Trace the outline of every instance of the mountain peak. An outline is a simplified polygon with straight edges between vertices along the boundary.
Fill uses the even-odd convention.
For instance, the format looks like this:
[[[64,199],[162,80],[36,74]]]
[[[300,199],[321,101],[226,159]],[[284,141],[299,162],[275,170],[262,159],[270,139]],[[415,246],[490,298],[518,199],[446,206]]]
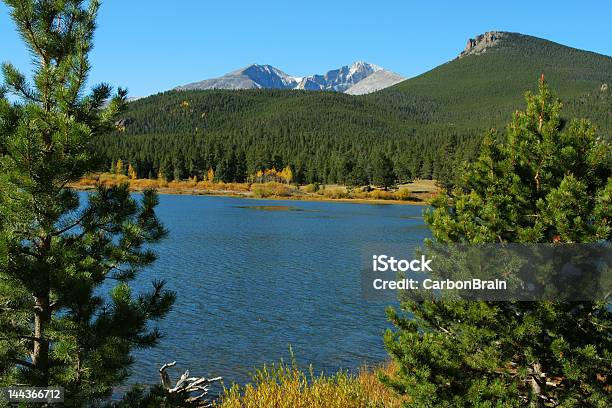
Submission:
[[[351,64],[351,67],[369,67],[375,70],[379,70],[383,69],[383,68],[375,64],[369,63],[365,61],[361,60],[357,60]]]
[[[375,72],[382,70],[382,67],[359,60],[349,66],[345,65],[338,69],[331,70],[322,75],[313,75],[302,78],[297,87],[298,89],[313,90],[329,90],[333,91],[344,92],[355,84],[369,76]]]
[[[291,76],[279,69],[267,64],[253,64],[238,71],[239,75],[245,76],[256,83],[262,88],[291,88],[297,86],[297,81]]]
[[[178,90],[211,89],[259,89],[263,88],[286,89],[294,88],[297,84],[297,80],[284,72],[270,65],[255,63],[226,74],[220,77],[192,83],[174,88]]]
[[[349,67],[349,72],[354,75],[355,73],[360,72],[370,72],[370,74],[382,70],[383,68],[375,64],[373,64],[360,60],[353,62],[353,64]]]
[[[257,70],[255,71],[262,71],[270,73],[275,72],[283,72],[270,65],[266,64],[259,64],[255,63],[245,67],[238,71],[244,72]]]
[[[189,84],[175,88],[179,90],[204,89],[289,89],[326,90],[344,92],[359,82],[377,72],[387,72],[381,67],[358,59],[350,65],[346,65],[321,75],[312,75],[304,77],[294,77],[270,65],[255,63],[231,72],[220,77]],[[383,88],[398,80],[395,76],[388,77],[382,74],[372,85],[356,92],[364,93],[371,88]]]

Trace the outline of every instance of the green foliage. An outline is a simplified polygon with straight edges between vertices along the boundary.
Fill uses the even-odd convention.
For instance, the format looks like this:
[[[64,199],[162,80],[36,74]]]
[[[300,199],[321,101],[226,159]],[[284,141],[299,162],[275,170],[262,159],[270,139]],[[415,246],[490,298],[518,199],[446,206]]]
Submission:
[[[372,182],[377,185],[382,186],[386,190],[394,184],[396,177],[393,168],[393,164],[387,156],[379,152],[374,158],[372,162],[372,166],[373,170],[372,175]]]
[[[602,84],[612,85],[612,57],[569,47],[535,37],[513,33],[506,33],[496,46],[489,47],[481,54],[462,57],[441,65],[428,72],[371,95],[380,104],[393,104],[399,107],[406,104],[403,100],[408,95],[414,99],[427,98],[432,106],[437,106],[436,120],[451,124],[455,127],[473,126],[478,122],[485,129],[503,126],[509,114],[521,106],[521,93],[526,89],[536,91],[534,80],[544,73],[548,82],[560,92],[559,96],[565,101],[581,100],[589,104],[596,101],[586,95],[599,94]],[[584,117],[601,126],[601,131],[608,134],[612,131],[610,119],[611,105],[592,104],[598,111],[576,110],[573,101],[565,112],[571,117]],[[411,112],[407,110],[406,117],[412,117]]]
[[[222,408],[259,408],[264,407],[287,408],[397,408],[401,407],[404,399],[382,385],[376,378],[376,372],[391,373],[395,371],[394,367],[389,365],[381,367],[376,371],[362,367],[356,375],[340,371],[332,375],[316,374],[311,365],[306,372],[299,368],[293,357],[290,364],[283,362],[266,366],[252,374],[251,382],[243,386],[236,384],[224,390],[215,407]]]
[[[526,94],[527,109],[515,113],[503,142],[499,142],[500,136],[493,132],[485,138],[480,156],[466,175],[455,194],[441,198],[435,204],[435,209],[427,218],[436,239],[443,242],[552,242],[553,238],[562,242],[590,242],[610,239],[609,213],[611,161],[609,143],[596,136],[595,129],[586,120],[574,120],[567,124],[561,118],[561,103],[552,96],[546,84],[541,83],[539,95]],[[468,216],[481,221],[476,222]]]
[[[479,55],[471,55],[449,62],[424,74],[370,95],[354,96],[336,93],[286,90],[246,90],[170,91],[131,102],[125,116],[126,130],[96,139],[95,147],[105,160],[102,171],[119,158],[136,166],[140,177],[157,174],[160,168],[166,169],[170,178],[174,177],[173,166],[180,161],[187,170],[183,176],[203,178],[209,168],[225,170],[228,157],[234,151],[245,156],[237,160],[250,174],[274,167],[279,169],[289,165],[294,169],[296,183],[340,183],[359,186],[368,184],[377,168],[372,161],[381,153],[392,161],[396,181],[403,182],[419,178],[437,178],[446,188],[453,185],[464,161],[472,161],[478,154],[482,134],[492,128],[502,128],[507,116],[520,106],[520,96],[543,71],[551,83],[561,90],[568,115],[591,119],[605,138],[612,134],[612,91],[600,89],[603,83],[612,84],[612,58],[563,46],[532,37],[509,34],[507,40]],[[221,181],[233,181],[231,171],[227,177],[224,170]]]
[[[109,132],[125,103],[126,92],[120,89],[112,99],[110,86],[95,86],[89,95],[82,96],[89,68],[88,55],[91,47],[99,1],[7,1],[13,20],[33,56],[34,69],[31,83],[10,63],[2,66],[7,89],[18,97],[18,102],[9,102],[4,91],[0,93],[0,250],[0,385],[63,386],[66,390],[66,406],[86,406],[110,394],[113,386],[120,384],[128,375],[133,347],[153,347],[160,335],[151,323],[167,314],[175,295],[165,290],[163,282],[154,282],[151,292],[133,293],[129,284],[139,270],[156,259],[149,245],[161,240],[166,232],[154,213],[159,200],[153,191],[146,191],[141,200],[130,196],[127,186],[99,188],[82,204],[77,193],[65,187],[99,165],[90,153],[89,143],[103,132]],[[112,288],[109,295],[103,289]]]
[[[126,117],[127,124],[126,131],[104,136],[96,141],[95,146],[106,162],[99,170],[104,170],[119,159],[134,164],[141,178],[158,173],[160,167],[167,172],[170,180],[174,175],[173,168],[179,164],[186,168],[185,176],[203,178],[209,168],[215,169],[219,180],[227,182],[240,181],[245,175],[272,168],[280,169],[290,165],[294,170],[294,181],[298,183],[352,183],[365,186],[371,177],[372,159],[377,152],[383,153],[392,160],[394,167],[413,158],[436,156],[437,146],[445,142],[462,145],[467,150],[475,151],[479,141],[471,142],[469,132],[442,131],[434,130],[428,133],[428,142],[415,135],[416,128],[395,118],[393,112],[386,112],[367,101],[347,95],[325,92],[259,90],[231,91],[214,90],[170,92],[131,102]],[[185,98],[190,101],[188,111],[180,107]],[[411,175],[403,172],[404,179],[410,179]]]
[[[385,343],[390,354],[401,368],[397,376],[383,376],[384,382],[399,392],[410,396],[410,407],[508,407],[517,406],[608,407],[612,402],[609,379],[612,368],[612,316],[609,302],[571,302],[549,301],[531,302],[427,301],[419,302],[403,299],[400,306],[406,314],[389,309],[389,316],[398,330],[386,332]],[[537,95],[526,93],[527,110],[516,112],[504,138],[494,134],[487,136],[481,156],[471,167],[455,190],[438,198],[426,216],[436,242],[489,243],[520,242],[524,243],[609,241],[612,237],[612,222],[609,217],[612,198],[612,170],[609,144],[598,137],[588,121],[574,120],[567,124],[561,119],[561,106],[542,79]]]

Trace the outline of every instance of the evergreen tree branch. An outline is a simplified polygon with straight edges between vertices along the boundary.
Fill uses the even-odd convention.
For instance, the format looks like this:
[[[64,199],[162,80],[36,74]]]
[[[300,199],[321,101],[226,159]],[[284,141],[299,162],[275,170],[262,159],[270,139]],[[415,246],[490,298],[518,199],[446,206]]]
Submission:
[[[35,365],[30,362],[24,360],[16,359],[11,359],[11,361],[15,364],[23,366],[33,370],[36,370],[37,368]]]

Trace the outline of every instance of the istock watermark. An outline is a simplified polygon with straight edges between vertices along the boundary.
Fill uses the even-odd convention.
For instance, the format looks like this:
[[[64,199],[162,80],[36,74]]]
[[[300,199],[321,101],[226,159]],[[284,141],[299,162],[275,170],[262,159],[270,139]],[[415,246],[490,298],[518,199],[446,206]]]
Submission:
[[[498,279],[492,280],[483,280],[474,278],[470,280],[437,280],[425,277],[422,281],[414,278],[400,278],[389,280],[381,278],[376,278],[372,281],[372,285],[375,290],[420,290],[418,289],[430,290],[507,290],[507,281]],[[433,272],[431,267],[432,259],[427,259],[425,255],[421,255],[419,259],[397,259],[393,256],[376,254],[372,256],[372,272]]]
[[[599,242],[591,244],[490,244],[482,245],[429,243],[418,249],[400,245],[376,245],[364,249],[364,264],[361,275],[363,297],[369,298],[396,298],[400,295],[416,300],[433,299],[451,299],[505,301],[533,301],[544,300],[589,301],[609,300],[612,293],[612,250],[609,242]]]
[[[409,271],[418,272],[432,271],[430,265],[432,261],[431,259],[426,259],[425,255],[421,255],[421,259],[414,259],[410,260],[402,259],[397,259],[392,256],[382,255],[373,255],[372,271],[384,272],[389,270],[396,272],[405,272]]]
[[[470,279],[472,280],[461,280],[457,281],[448,279],[444,280],[437,280],[426,278],[421,281],[412,278],[408,278],[391,280],[386,280],[379,278],[373,280],[372,285],[375,290],[417,290],[421,289],[426,290],[507,290],[507,281],[498,279],[492,280]]]

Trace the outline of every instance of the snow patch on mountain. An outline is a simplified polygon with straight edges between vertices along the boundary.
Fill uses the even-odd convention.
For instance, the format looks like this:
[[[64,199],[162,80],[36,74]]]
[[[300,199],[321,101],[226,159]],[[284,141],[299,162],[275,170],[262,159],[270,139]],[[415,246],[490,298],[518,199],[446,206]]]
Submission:
[[[211,89],[292,89],[315,90],[345,92],[375,73],[386,72],[393,74],[379,66],[362,61],[357,61],[350,65],[347,65],[335,70],[331,70],[321,75],[313,75],[301,77],[294,77],[270,65],[253,64],[241,69],[231,72],[220,77],[192,83],[174,88],[178,90]],[[385,80],[378,80],[377,86],[384,87]]]
[[[298,85],[296,89],[315,90],[329,90],[343,92],[352,86],[375,72],[383,69],[379,66],[361,61],[357,61],[350,66],[344,66],[338,69],[329,71],[322,75],[313,75],[305,77]]]

